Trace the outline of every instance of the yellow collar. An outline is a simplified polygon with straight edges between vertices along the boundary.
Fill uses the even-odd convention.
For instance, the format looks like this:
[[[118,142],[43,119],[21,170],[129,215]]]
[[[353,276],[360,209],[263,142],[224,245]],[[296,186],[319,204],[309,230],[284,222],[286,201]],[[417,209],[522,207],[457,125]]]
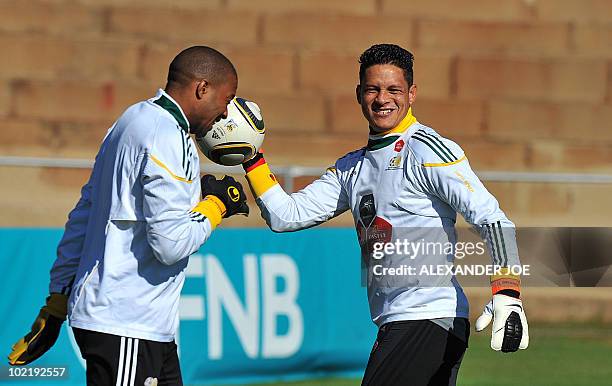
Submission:
[[[417,121],[415,117],[412,114],[411,107],[410,107],[405,117],[401,120],[399,124],[393,128],[387,131],[383,132],[374,132],[370,127],[370,138],[375,139],[383,137],[390,134],[395,134],[402,133],[409,127]]]

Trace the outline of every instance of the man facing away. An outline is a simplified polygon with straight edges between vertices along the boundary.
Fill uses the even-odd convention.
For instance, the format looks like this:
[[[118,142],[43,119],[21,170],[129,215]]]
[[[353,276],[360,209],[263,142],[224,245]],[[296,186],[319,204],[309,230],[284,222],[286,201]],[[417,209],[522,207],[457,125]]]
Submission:
[[[32,331],[15,344],[9,358],[10,365],[25,365],[38,358],[54,344],[66,315],[87,366],[87,385],[183,385],[174,337],[178,326],[179,297],[189,256],[198,250],[222,219],[237,214],[247,215],[246,198],[239,183],[229,176],[219,181],[211,176],[204,176],[201,183],[199,157],[190,134],[202,135],[216,121],[227,116],[227,105],[234,98],[237,87],[237,73],[231,62],[217,50],[203,46],[193,46],[179,53],[170,64],[167,85],[152,98],[129,107],[110,128],[99,150],[89,181],[82,189],[80,200],[70,214],[52,271],[47,302],[32,327]]]
[[[497,201],[486,189],[471,169],[463,151],[456,143],[440,136],[432,129],[418,122],[411,112],[417,90],[413,83],[412,54],[397,45],[379,44],[369,48],[360,57],[359,84],[356,89],[357,100],[369,125],[369,138],[367,146],[343,156],[319,178],[299,192],[288,195],[276,181],[261,153],[244,164],[247,178],[265,220],[272,230],[278,232],[296,231],[320,224],[348,210],[352,211],[367,272],[368,297],[372,320],[380,328],[363,378],[362,385],[454,385],[469,336],[468,301],[460,285],[453,276],[437,278],[399,278],[376,274],[373,269],[372,251],[378,241],[392,242],[407,237],[418,241],[415,231],[439,242],[456,242],[455,230],[456,212],[477,229],[488,244],[494,265],[504,267],[491,279],[493,298],[475,325],[479,332],[494,319],[491,347],[508,353],[528,346],[528,328],[520,297],[520,278],[510,274],[509,267],[519,264],[513,224],[500,209]],[[451,264],[454,256],[442,254],[435,256],[416,256],[425,264]],[[396,254],[380,260],[391,267],[407,261]]]

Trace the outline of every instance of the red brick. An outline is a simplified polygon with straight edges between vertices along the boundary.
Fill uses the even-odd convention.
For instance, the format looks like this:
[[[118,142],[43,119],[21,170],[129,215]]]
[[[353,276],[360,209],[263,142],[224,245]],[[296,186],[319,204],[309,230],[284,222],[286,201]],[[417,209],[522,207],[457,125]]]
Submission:
[[[349,94],[354,92],[356,86],[359,82],[359,70],[358,55],[352,54],[347,54],[343,55],[329,51],[318,51],[316,52],[306,52],[300,55],[299,67],[299,85],[302,88],[330,93]]]
[[[525,212],[525,203],[523,191],[523,187],[516,183],[512,182],[504,182],[484,181],[485,186],[490,193],[493,194],[498,201],[501,209],[514,221],[513,215],[519,212]]]
[[[22,82],[15,89],[15,103],[17,116],[32,118],[38,118],[61,122],[98,122],[110,125],[129,105],[154,95],[155,88],[141,83],[125,82],[117,84],[111,82],[103,83],[88,83],[71,81],[69,82]]]
[[[11,77],[35,79],[54,78],[94,78],[98,80],[106,78],[125,78],[137,76],[140,44],[124,40],[80,38],[76,40],[51,37],[0,35],[0,44],[3,48],[4,59],[0,65],[0,72],[2,77]]]
[[[547,216],[553,214],[567,214],[570,208],[571,202],[571,195],[568,185],[560,184],[529,183],[528,201],[528,212],[535,216],[543,215]]]
[[[608,0],[537,0],[535,4],[538,19],[543,20],[568,21],[599,21],[608,22],[612,21],[612,9]]]
[[[326,135],[313,136],[308,133],[294,132],[296,133],[280,132],[274,133],[268,130],[264,144],[266,159],[270,164],[274,172],[274,165],[307,165],[320,167],[322,173],[327,166],[334,164],[337,159],[349,152],[360,148],[366,145],[367,141],[367,135],[352,135],[336,134],[330,133]]]
[[[547,54],[558,54],[567,52],[568,44],[569,28],[567,24],[559,23],[498,23],[435,21],[423,21],[418,23],[418,47],[443,50],[447,52],[455,52],[459,53],[472,52],[504,53],[509,52]]]
[[[514,142],[500,142],[476,140],[470,141],[458,141],[459,145],[463,148],[469,160],[471,165],[476,171],[480,170],[484,171],[489,170],[521,170],[525,169],[527,160],[527,148],[525,144]]]
[[[435,100],[418,98],[413,107],[413,113],[421,123],[431,127],[444,136],[464,139],[468,137],[480,136],[482,133],[484,110],[482,102],[476,101],[452,100]],[[363,116],[359,105],[353,95],[344,95],[333,98],[331,118],[331,128],[336,132],[359,134],[367,132],[367,122]]]
[[[362,113],[361,108],[356,99],[355,94],[351,95],[341,95],[333,98],[332,103],[330,119],[330,127],[335,132],[358,136],[367,137],[368,129],[368,124]]]
[[[561,171],[575,171],[612,172],[612,145],[608,144],[580,143],[573,143],[569,144],[552,140],[543,141],[535,141],[530,144],[530,163],[534,169],[540,170]]]
[[[320,51],[318,52],[305,52],[300,55],[299,71],[300,87],[336,94],[348,94],[354,92],[356,86],[359,82],[359,65],[358,60],[359,54],[338,54],[331,51]],[[414,81],[418,87],[418,95],[426,97],[437,98],[448,97],[450,92],[450,72],[451,61],[449,57],[435,56],[418,56],[414,63]]]
[[[51,130],[45,125],[39,121],[6,119],[0,120],[0,150],[5,155],[17,155],[21,154],[21,149],[40,146],[42,148],[44,144],[49,143],[52,139]]]
[[[112,8],[110,16],[109,27],[111,32],[131,36],[136,36],[165,41],[171,41],[184,40],[193,44],[202,44],[209,45],[226,42],[247,44],[255,42],[256,32],[256,16],[250,13],[241,13],[197,11],[178,9],[143,7],[145,8]]]
[[[76,124],[64,123],[57,123],[28,119],[6,119],[0,121],[0,153],[6,155],[44,157],[64,157],[92,159],[95,155],[109,125],[100,123],[84,123],[80,122]]]
[[[383,8],[383,13],[387,15],[394,15],[403,14],[409,17],[417,19],[429,19],[483,21],[506,21],[510,20],[523,21],[530,18],[533,12],[529,2],[522,0],[508,0],[499,2],[487,0],[475,0],[463,1],[459,4],[453,0],[421,1],[389,0],[382,0]]]
[[[101,13],[94,9],[72,4],[55,4],[47,2],[33,1],[15,1],[13,2],[3,2],[0,6],[0,15],[2,15],[2,23],[0,23],[0,31],[23,32],[31,32],[47,34],[60,34],[65,35],[78,33],[79,35],[98,34],[102,32],[103,24],[103,17]]]
[[[451,90],[451,61],[450,57],[438,56],[421,56],[416,52],[413,66],[414,76],[414,83],[418,86],[417,97],[434,98],[440,99],[449,97]]]
[[[479,101],[457,100],[443,100],[423,99],[417,98],[413,108],[413,113],[421,123],[431,127],[443,136],[447,136],[454,137],[459,136],[463,137],[478,136],[483,134],[483,128],[484,112],[483,103]]]
[[[238,72],[238,95],[274,92],[285,93],[293,90],[294,76],[294,54],[290,51],[276,48],[256,47],[238,47],[227,45],[214,46],[232,61]],[[169,65],[172,60],[186,45],[171,45],[155,44],[146,47],[143,59],[143,77],[163,86],[166,81]]]
[[[496,59],[474,59],[460,58],[458,65],[458,93],[459,97],[476,98],[507,97],[534,100],[567,101],[579,101],[598,102],[603,100],[605,96],[607,70],[605,61],[580,59],[546,60]]]
[[[606,85],[607,83],[606,97],[606,101],[608,104],[612,104],[612,63],[609,63],[608,66],[607,76],[607,80]]]
[[[276,43],[303,48],[321,48],[326,49],[333,48],[343,52],[360,53],[373,44],[383,42],[395,43],[408,47],[412,45],[412,35],[410,21],[403,18],[373,16],[369,17],[363,16],[286,14],[288,15],[269,15],[264,18],[264,41],[270,43]]]
[[[592,24],[588,25],[584,24],[580,24],[575,27],[574,36],[574,44],[576,52],[587,56],[600,57],[612,57],[612,26],[603,24]]]
[[[92,170],[85,168],[81,169],[53,168],[45,168],[40,171],[38,180],[44,184],[49,188],[65,189],[68,191],[73,191],[80,192],[80,188],[87,182]]]
[[[93,7],[134,7],[151,8],[156,7],[172,9],[179,9],[198,10],[202,9],[209,10],[221,9],[223,5],[223,0],[183,0],[179,1],[171,0],[131,0],[127,2],[124,0],[77,0],[78,3]]]
[[[10,86],[8,82],[0,82],[0,117],[4,117],[10,114],[11,106],[11,93]]]
[[[238,72],[239,80],[239,94],[267,93],[287,93],[293,91],[294,81],[295,77],[294,70],[295,55],[291,52],[283,49],[252,47],[247,47],[243,48],[229,48],[223,51],[234,64]]]
[[[41,181],[42,168],[0,167],[0,178],[4,181],[20,181],[9,189],[0,189],[0,201],[11,204],[2,206],[3,214],[0,218],[0,226],[63,226],[67,219],[67,214],[74,206],[78,199],[80,190],[78,185],[86,182],[86,176],[81,172],[66,172],[73,175],[78,173],[78,178],[74,182],[74,187],[66,188],[67,187],[50,186]]]
[[[569,168],[584,169],[589,169],[595,171],[606,171],[610,172],[612,169],[612,145],[596,145],[592,144],[569,145],[565,148],[563,154],[564,168]]]
[[[587,104],[583,103],[528,103],[495,101],[490,104],[488,125],[492,136],[500,138],[521,138],[528,139],[545,138],[568,139],[598,142],[603,141],[612,141],[612,130],[608,129],[612,120],[612,106]]]
[[[610,198],[612,195],[612,185],[608,184],[594,185],[596,184],[581,184],[574,188],[572,194],[572,203],[569,215],[573,218],[582,219],[581,226],[612,226],[612,219],[610,219],[610,213],[612,210],[610,203]]]
[[[273,136],[275,132],[292,132],[297,134],[304,133],[312,134],[317,132],[321,133],[326,129],[325,114],[325,101],[317,95],[305,94],[273,95],[267,95],[243,94],[245,98],[255,101],[260,106],[266,125],[266,136]]]
[[[142,77],[147,80],[160,85],[160,88],[164,86],[166,82],[170,63],[177,54],[184,49],[189,47],[191,44],[177,43],[164,43],[149,41],[147,41],[142,53],[141,61]],[[219,46],[214,47],[224,54],[226,51]]]
[[[261,0],[257,1],[245,0],[228,0],[228,9],[233,10],[247,10],[261,12],[268,14],[277,13],[289,13],[293,12],[316,13],[351,14],[366,15],[376,14],[376,0],[352,0],[349,4],[344,0],[294,0],[290,1],[282,0]]]

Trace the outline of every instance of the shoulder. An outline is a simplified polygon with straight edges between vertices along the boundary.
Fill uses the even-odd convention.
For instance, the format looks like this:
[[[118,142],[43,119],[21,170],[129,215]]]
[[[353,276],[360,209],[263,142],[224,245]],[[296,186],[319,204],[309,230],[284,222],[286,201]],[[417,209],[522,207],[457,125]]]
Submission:
[[[161,148],[168,149],[181,150],[182,144],[186,142],[188,135],[178,124],[174,118],[158,105],[147,101],[140,114],[143,123],[148,125],[147,131],[151,141],[151,148],[158,150]]]
[[[338,159],[333,167],[340,172],[344,172],[347,171],[356,165],[363,157],[365,153],[365,147],[364,147],[348,153]]]
[[[465,158],[465,154],[462,148],[455,142],[438,134],[435,130],[419,123],[416,131],[408,138],[408,147],[414,158],[417,162],[425,166],[441,166],[446,164],[450,164],[458,162]]]

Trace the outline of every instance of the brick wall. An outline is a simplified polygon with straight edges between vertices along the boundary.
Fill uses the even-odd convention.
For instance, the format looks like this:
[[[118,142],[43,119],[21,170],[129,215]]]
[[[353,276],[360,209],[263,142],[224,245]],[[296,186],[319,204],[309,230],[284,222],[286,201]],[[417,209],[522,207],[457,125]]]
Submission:
[[[235,64],[239,72],[239,95],[254,99],[261,105],[269,128],[265,146],[271,164],[327,165],[342,154],[365,143],[366,126],[354,98],[359,53],[375,42],[395,42],[415,53],[415,81],[420,89],[414,109],[418,119],[457,141],[465,148],[475,169],[612,172],[612,4],[605,0],[465,0],[459,8],[456,1],[344,0],[146,0],[33,0],[26,2],[0,2],[0,154],[85,157],[92,158],[106,129],[128,104],[150,96],[164,84],[168,63],[179,50],[193,44],[207,44],[222,50]],[[31,221],[16,216],[3,216],[1,225],[60,225],[85,177],[80,173],[2,168],[3,181],[35,178],[37,189],[23,182],[0,193],[13,201],[13,208],[29,208],[36,194],[52,196],[57,203],[44,210],[47,219]],[[509,190],[517,192],[515,196],[501,192],[512,214],[528,218],[534,213],[547,212],[567,219],[584,209],[602,212],[579,201],[591,197],[608,197],[612,187],[538,186],[525,187],[514,184]]]

